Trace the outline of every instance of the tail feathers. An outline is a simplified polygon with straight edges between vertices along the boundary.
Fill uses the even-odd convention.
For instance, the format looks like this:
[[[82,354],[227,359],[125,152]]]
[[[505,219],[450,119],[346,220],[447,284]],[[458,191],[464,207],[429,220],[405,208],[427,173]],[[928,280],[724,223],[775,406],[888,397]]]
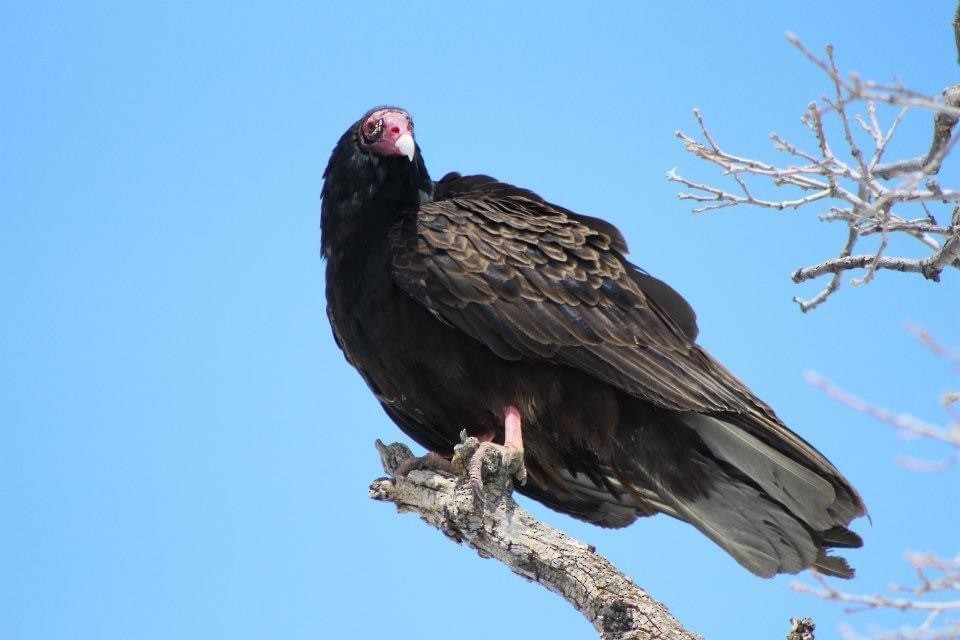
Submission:
[[[847,548],[858,548],[863,546],[863,540],[859,535],[845,527],[839,526],[819,533],[819,539],[822,546],[826,547]]]
[[[828,513],[833,522],[839,525],[844,525],[861,516],[869,516],[861,498],[852,488],[847,485],[835,486],[837,499],[827,510]],[[855,546],[862,546],[862,539],[860,544]]]
[[[830,576],[847,579],[853,578],[855,574],[855,570],[849,565],[845,558],[837,556],[828,556],[825,551],[821,551],[813,567],[819,572]]]
[[[529,482],[516,490],[541,502],[551,508],[568,514],[578,519],[607,528],[621,528],[630,525],[638,518],[662,513],[680,518],[674,507],[653,490],[634,482],[625,485],[618,474],[609,467],[599,465],[592,476],[582,472],[574,472],[568,469],[559,469],[559,477],[564,483],[562,489],[558,486],[540,486],[535,482]]]
[[[795,573],[805,568],[816,565],[822,554],[809,529],[782,507],[751,485],[727,477],[718,481],[710,495],[691,501],[677,501],[675,506],[679,517],[692,524],[724,549],[748,570],[762,577],[771,577],[779,573]],[[827,563],[835,558],[824,558]]]
[[[560,478],[565,481],[565,486],[540,486],[534,480],[516,489],[522,493],[541,502],[551,508],[568,514],[578,519],[607,528],[620,528],[628,526],[641,516],[652,514],[638,508],[637,502],[624,491],[619,491],[619,483],[611,477],[604,477],[605,483],[599,485],[583,473],[574,473],[562,468]]]
[[[788,457],[738,426],[710,416],[690,413],[684,420],[687,425],[694,429],[715,456],[736,468],[758,485],[771,497],[782,504],[816,530],[825,530],[836,525],[845,524],[857,515],[858,505],[852,502],[849,495],[838,494],[833,484],[824,476]]]
[[[778,548],[785,550],[784,543],[800,552],[803,564],[796,569],[794,562],[786,561],[775,571],[792,573],[809,565],[827,575],[848,578],[853,577],[854,571],[843,558],[827,555],[826,548],[856,548],[862,546],[862,538],[844,526],[866,512],[862,500],[830,463],[811,447],[807,464],[802,464],[775,449],[739,426],[713,417],[695,414],[684,416],[683,421],[696,432],[712,455],[716,457],[713,485],[716,495],[708,495],[707,503],[722,501],[725,495],[732,498],[730,486],[738,486],[737,491],[747,498],[751,492],[756,493],[773,509],[779,512],[780,518],[753,520],[766,526],[778,528],[784,535]],[[715,537],[718,542],[743,564],[754,570],[740,555]],[[809,446],[780,424],[773,433],[787,434],[804,445]],[[741,504],[740,513],[746,516],[757,508]],[[765,572],[773,563],[762,562],[755,566]],[[696,518],[696,506],[687,510]],[[738,530],[739,538],[749,544],[749,540],[743,540],[743,530]],[[699,523],[691,521],[709,535]],[[810,557],[811,547],[815,554]]]
[[[612,464],[597,463],[588,474],[557,467],[552,481],[539,483],[535,480],[517,489],[550,507],[590,523],[613,528],[625,527],[639,518],[660,512],[691,523],[754,574],[768,578],[780,573],[796,573],[808,567],[827,575],[850,579],[855,573],[843,557],[827,555],[830,548],[854,548],[862,546],[862,539],[844,525],[865,511],[858,495],[826,461],[822,475],[817,465],[805,466],[734,426],[710,417],[684,415],[675,426],[679,429],[690,428],[700,436],[703,447],[689,447],[685,473],[663,473],[659,466],[634,450],[623,449]],[[655,432],[647,432],[639,445],[653,451],[667,447],[650,438]]]

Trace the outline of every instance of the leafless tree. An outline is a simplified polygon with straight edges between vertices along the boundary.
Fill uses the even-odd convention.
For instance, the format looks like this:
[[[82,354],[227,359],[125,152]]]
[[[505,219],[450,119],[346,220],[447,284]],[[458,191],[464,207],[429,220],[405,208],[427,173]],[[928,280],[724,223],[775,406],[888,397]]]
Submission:
[[[821,221],[844,223],[847,229],[838,256],[794,271],[791,277],[796,284],[830,274],[829,283],[812,299],[793,298],[804,312],[814,308],[839,289],[844,272],[862,268],[865,273],[849,282],[855,286],[869,283],[880,269],[917,273],[937,282],[945,268],[960,268],[960,184],[945,187],[934,177],[960,140],[960,83],[945,88],[941,99],[923,95],[897,82],[883,83],[861,80],[855,73],[845,77],[838,69],[832,46],[827,46],[824,59],[814,54],[795,36],[787,34],[788,41],[829,77],[833,93],[809,104],[801,120],[816,141],[817,151],[812,153],[774,133],[770,135],[774,149],[787,154],[786,162],[779,164],[737,155],[722,148],[706,125],[700,110],[693,110],[703,138],[702,142],[680,131],[675,132],[691,154],[718,167],[736,183],[729,188],[693,181],[671,170],[666,177],[691,189],[678,197],[699,203],[696,213],[744,205],[775,210],[821,207]],[[928,151],[916,157],[886,162],[886,152],[900,124],[911,111],[934,112],[933,140]],[[915,241],[923,257],[890,256],[890,239],[896,235]],[[790,194],[778,200],[759,197],[754,182],[760,180],[786,190]],[[878,104],[898,109],[889,124],[881,126]],[[855,254],[854,250],[868,235],[880,238],[871,251]],[[960,18],[954,24],[960,59]],[[831,139],[831,117],[842,141]]]

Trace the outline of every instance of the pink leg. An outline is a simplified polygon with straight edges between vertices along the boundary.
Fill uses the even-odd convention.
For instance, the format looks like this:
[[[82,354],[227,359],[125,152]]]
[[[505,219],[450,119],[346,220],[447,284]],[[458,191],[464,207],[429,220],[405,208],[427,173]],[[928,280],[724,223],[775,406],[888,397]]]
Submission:
[[[517,408],[512,405],[507,405],[504,410],[505,414],[504,427],[505,434],[504,445],[499,445],[492,442],[492,434],[485,434],[477,438],[482,442],[469,462],[469,475],[475,488],[479,488],[482,484],[482,464],[485,451],[490,448],[494,448],[500,451],[504,465],[516,467],[514,474],[521,485],[526,483],[526,471],[523,458],[524,454],[520,413]]]
[[[505,430],[505,448],[510,449],[522,456],[523,450],[523,446],[521,424],[521,417],[517,408],[509,404],[505,409],[505,420],[504,424]]]

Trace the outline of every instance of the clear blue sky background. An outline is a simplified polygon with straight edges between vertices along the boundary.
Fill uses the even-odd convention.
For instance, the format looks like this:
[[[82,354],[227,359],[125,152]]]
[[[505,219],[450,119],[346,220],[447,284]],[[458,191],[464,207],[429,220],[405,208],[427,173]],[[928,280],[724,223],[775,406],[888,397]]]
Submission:
[[[672,167],[696,178],[717,177],[683,152],[672,131],[696,129],[689,110],[698,105],[731,150],[771,157],[767,134],[774,129],[812,149],[798,122],[805,104],[830,87],[782,38],[789,28],[815,47],[834,42],[844,66],[883,80],[897,75],[917,89],[936,93],[959,76],[948,22],[954,2],[933,2],[676,2],[600,4],[238,3],[3,3],[0,13],[0,637],[7,639],[410,638],[592,638],[593,629],[561,600],[367,496],[368,483],[381,473],[372,441],[402,437],[336,349],[325,318],[318,224],[321,174],[337,136],[367,108],[382,103],[402,104],[414,114],[424,155],[435,178],[450,170],[488,173],[532,189],[565,206],[615,221],[629,238],[635,261],[675,285],[698,309],[703,343],[837,464],[862,491],[874,519],[857,523],[867,546],[848,555],[860,574],[849,588],[868,592],[911,577],[902,559],[907,549],[958,552],[958,472],[932,477],[896,467],[896,455],[926,451],[821,395],[802,380],[808,369],[888,406],[940,421],[937,397],[958,380],[903,330],[908,320],[924,325],[949,344],[960,345],[960,277],[953,271],[937,286],[913,276],[882,272],[868,288],[848,289],[812,315],[799,314],[790,297],[818,290],[791,284],[790,271],[834,254],[844,234],[804,213],[737,211],[694,217],[663,174]],[[766,581],[751,576],[694,529],[661,516],[616,532],[595,529],[525,502],[538,515],[593,545],[673,610],[688,626],[714,640],[783,637],[789,616],[814,615],[824,638],[834,637],[845,616],[839,608],[790,591],[790,577]],[[929,123],[905,128],[903,148],[919,154],[929,142]],[[906,619],[865,614],[851,624],[896,626]],[[958,162],[943,177],[957,187]]]

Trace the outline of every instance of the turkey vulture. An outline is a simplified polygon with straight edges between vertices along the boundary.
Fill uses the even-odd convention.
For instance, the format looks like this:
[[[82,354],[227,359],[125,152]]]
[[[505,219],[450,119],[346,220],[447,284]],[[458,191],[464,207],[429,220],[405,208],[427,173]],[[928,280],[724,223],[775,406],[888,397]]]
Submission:
[[[823,455],[783,424],[770,407],[696,343],[697,320],[689,304],[669,286],[628,261],[624,236],[612,224],[553,205],[534,193],[487,176],[452,173],[432,182],[413,136],[413,120],[403,108],[378,107],[350,126],[337,143],[323,176],[321,227],[329,318],[337,344],[366,381],[392,420],[409,436],[430,451],[449,458],[462,430],[521,459],[526,481],[518,491],[554,509],[603,527],[624,527],[640,517],[663,513],[692,524],[755,574],[766,577],[811,568],[846,579],[855,573],[843,558],[826,553],[830,547],[855,548],[863,541],[845,526],[867,511],[858,493]]]

